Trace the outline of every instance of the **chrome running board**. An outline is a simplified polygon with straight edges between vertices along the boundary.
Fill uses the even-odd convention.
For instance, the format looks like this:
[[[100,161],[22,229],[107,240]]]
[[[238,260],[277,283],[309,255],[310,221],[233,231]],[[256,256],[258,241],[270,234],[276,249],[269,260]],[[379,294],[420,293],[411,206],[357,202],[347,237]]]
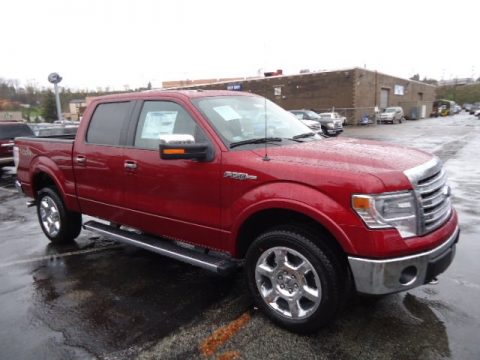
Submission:
[[[120,242],[160,254],[192,265],[224,275],[228,274],[238,267],[238,262],[233,260],[211,255],[188,248],[181,247],[168,240],[142,234],[135,233],[94,221],[88,221],[82,226],[86,229],[106,236]]]

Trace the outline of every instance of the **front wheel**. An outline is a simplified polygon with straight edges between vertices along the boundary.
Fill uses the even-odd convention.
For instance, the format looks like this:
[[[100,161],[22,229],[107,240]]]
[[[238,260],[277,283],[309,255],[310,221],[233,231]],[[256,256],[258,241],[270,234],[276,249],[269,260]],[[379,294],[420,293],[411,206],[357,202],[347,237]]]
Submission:
[[[321,125],[321,129],[324,135],[328,137],[330,136],[326,127],[322,126]]]
[[[296,229],[280,229],[269,231],[259,236],[253,243],[247,252],[246,263],[246,271],[250,290],[257,306],[261,309],[275,322],[286,329],[300,333],[311,333],[332,321],[340,309],[343,302],[343,294],[345,287],[344,270],[343,265],[327,246],[320,240],[318,247],[313,241],[313,236]]]
[[[40,191],[37,200],[37,213],[40,225],[44,233],[52,243],[63,243],[72,241],[80,234],[82,222],[81,214],[67,210],[61,198],[55,190],[47,187]]]

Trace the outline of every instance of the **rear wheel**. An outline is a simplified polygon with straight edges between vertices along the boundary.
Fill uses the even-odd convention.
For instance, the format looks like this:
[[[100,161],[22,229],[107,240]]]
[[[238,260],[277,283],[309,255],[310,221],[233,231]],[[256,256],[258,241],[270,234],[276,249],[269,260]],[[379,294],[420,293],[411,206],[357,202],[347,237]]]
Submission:
[[[80,234],[82,221],[81,214],[74,212],[68,211],[65,206],[62,199],[54,189],[48,187],[40,190],[37,200],[37,213],[40,224],[43,231],[52,243],[63,243],[72,241]]]
[[[309,333],[314,332],[334,319],[343,304],[345,285],[345,270],[333,252],[323,243],[314,244],[312,235],[295,228],[284,227],[269,231],[259,236],[253,243],[247,252],[246,263],[246,269],[249,286],[255,302],[274,322],[292,331],[302,333]]]

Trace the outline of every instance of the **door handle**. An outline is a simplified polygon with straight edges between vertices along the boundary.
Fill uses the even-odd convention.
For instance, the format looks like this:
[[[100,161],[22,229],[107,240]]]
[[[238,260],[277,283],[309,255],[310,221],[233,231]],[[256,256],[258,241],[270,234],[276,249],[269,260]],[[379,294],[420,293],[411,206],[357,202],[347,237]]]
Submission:
[[[79,156],[76,156],[75,161],[78,163],[76,164],[84,165],[86,161],[86,157],[82,155],[77,155]]]
[[[134,161],[128,160],[124,162],[124,168],[129,170],[133,170],[137,169],[137,163]]]

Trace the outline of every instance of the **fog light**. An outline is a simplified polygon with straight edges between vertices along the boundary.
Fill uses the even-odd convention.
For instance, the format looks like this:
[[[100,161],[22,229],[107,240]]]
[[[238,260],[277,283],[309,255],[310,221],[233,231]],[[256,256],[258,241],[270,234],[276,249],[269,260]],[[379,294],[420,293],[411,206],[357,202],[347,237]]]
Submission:
[[[416,267],[414,266],[409,266],[404,269],[403,270],[399,279],[399,281],[402,285],[407,286],[412,284],[417,278],[417,274],[418,272]]]

